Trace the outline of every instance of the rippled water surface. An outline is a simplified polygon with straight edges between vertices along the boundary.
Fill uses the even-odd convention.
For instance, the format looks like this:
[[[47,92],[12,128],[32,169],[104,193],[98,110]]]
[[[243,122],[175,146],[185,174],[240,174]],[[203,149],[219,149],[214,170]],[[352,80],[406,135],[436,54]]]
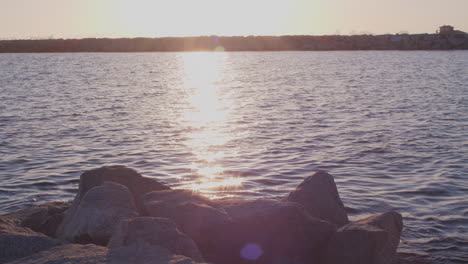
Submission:
[[[400,251],[431,257],[435,263],[468,263],[468,51],[438,52],[353,51],[349,52],[147,53],[115,54],[0,54],[0,211],[4,212],[45,201],[71,199],[76,193],[79,175],[85,170],[105,165],[122,164],[135,168],[144,175],[157,178],[173,187],[191,188],[213,198],[229,196],[282,198],[315,170],[323,168],[335,176],[339,191],[352,219],[393,209],[403,214],[405,225]]]

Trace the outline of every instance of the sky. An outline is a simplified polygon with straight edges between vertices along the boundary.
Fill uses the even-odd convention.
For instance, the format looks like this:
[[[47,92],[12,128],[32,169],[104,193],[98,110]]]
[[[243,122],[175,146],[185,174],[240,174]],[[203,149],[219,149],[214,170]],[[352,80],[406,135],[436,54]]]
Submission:
[[[468,31],[468,0],[311,0],[0,0],[0,39],[64,38],[107,37],[111,38],[128,37],[202,36],[213,35],[236,36],[261,35],[324,35],[339,34],[344,35],[357,34],[434,33],[439,26],[447,24],[463,31]]]

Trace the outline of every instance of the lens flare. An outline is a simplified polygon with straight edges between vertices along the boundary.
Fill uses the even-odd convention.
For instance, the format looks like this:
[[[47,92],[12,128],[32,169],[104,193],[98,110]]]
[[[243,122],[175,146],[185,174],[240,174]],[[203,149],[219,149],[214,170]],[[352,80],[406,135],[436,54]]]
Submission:
[[[246,244],[242,249],[240,253],[243,258],[249,260],[256,260],[262,256],[263,254],[263,250],[261,246],[257,244],[253,243],[248,243],[250,244]]]

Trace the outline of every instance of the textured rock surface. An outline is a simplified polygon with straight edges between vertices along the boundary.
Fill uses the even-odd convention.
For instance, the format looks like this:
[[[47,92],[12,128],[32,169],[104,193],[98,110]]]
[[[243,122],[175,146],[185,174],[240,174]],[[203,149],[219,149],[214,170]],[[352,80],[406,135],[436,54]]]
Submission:
[[[226,264],[251,263],[301,263],[306,260],[311,263],[319,258],[325,241],[336,231],[335,225],[309,216],[301,205],[285,202],[262,200],[255,201],[242,201],[225,203],[225,209],[232,219],[228,223],[214,226],[205,234],[208,238],[206,244],[201,246],[202,251],[207,261]]]
[[[80,177],[79,193],[77,194],[77,198],[83,197],[86,192],[92,188],[100,185],[104,182],[115,182],[124,185],[130,190],[134,197],[138,209],[141,209],[141,196],[151,191],[166,190],[171,189],[154,179],[144,177],[133,169],[123,166],[118,165],[116,166],[106,166],[84,172]]]
[[[36,231],[40,232],[48,236],[52,237],[56,237],[56,233],[65,216],[65,212],[64,212],[49,216],[40,226]]]
[[[150,207],[154,210],[160,210],[164,211],[167,210],[171,211],[175,204],[179,204],[187,202],[191,202],[201,204],[205,204],[211,206],[216,205],[211,200],[190,190],[184,190],[180,189],[178,190],[172,190],[154,191],[147,194],[143,196],[145,207]]]
[[[51,202],[27,208],[3,215],[4,218],[7,218],[14,222],[16,225],[29,228],[34,231],[43,233],[49,236],[53,236],[63,217],[64,212],[69,208],[70,204],[69,202]]]
[[[318,171],[304,180],[296,189],[290,193],[286,200],[291,202],[295,202],[301,204],[315,217],[320,218],[335,224],[339,227],[344,225],[349,222],[345,208],[339,196],[337,188],[333,178],[330,174],[322,171]]]
[[[1,216],[0,219],[0,263],[3,263],[34,254],[39,251],[45,250],[52,247],[60,244],[60,241],[48,237],[43,234],[35,232],[28,228],[17,226],[15,222],[9,218]]]
[[[173,214],[167,217],[173,218],[176,223],[180,225],[183,231],[191,237],[196,243],[201,245],[205,243],[205,237],[206,233],[211,231],[212,226],[220,225],[227,223],[230,219],[229,215],[223,210],[212,207],[204,204],[200,204],[190,202],[186,203],[183,203],[178,206],[174,208]]]
[[[203,259],[196,245],[192,239],[178,229],[176,224],[172,220],[167,218],[145,217],[141,217],[125,221],[123,221],[107,246],[115,252],[118,251],[132,252],[151,252],[151,248],[154,247],[156,251],[160,248],[164,248],[175,254],[185,256],[199,262],[204,260]],[[141,255],[144,253],[140,253],[139,257],[146,259],[148,257]]]
[[[128,189],[123,185],[112,182],[106,182],[101,185],[94,187],[87,192],[82,199],[74,201],[72,206],[66,213],[63,221],[58,230],[57,235],[60,238],[71,242],[82,243],[93,243],[101,245],[106,245],[113,233],[115,229],[122,220],[133,218],[138,216],[132,195]]]
[[[212,201],[204,197],[187,190],[170,190],[164,191],[152,192],[144,196],[144,204],[146,212],[151,216],[158,217],[164,217],[172,219],[181,227],[182,231],[188,235],[198,244],[203,244],[205,237],[204,233],[209,231],[212,226],[226,223],[229,219],[228,214],[222,209],[216,208],[209,205],[214,205]]]
[[[69,244],[65,245],[59,246],[43,251],[39,252],[33,255],[8,263],[11,264],[101,264],[110,263],[107,257],[108,252],[107,248],[90,244],[88,245]]]
[[[318,172],[304,180],[284,201],[227,199],[211,200],[189,190],[171,190],[156,181],[144,178],[133,170],[120,166],[98,168],[82,174],[80,181],[80,191],[71,204],[58,202],[36,206],[0,216],[0,262],[51,264],[72,263],[153,264],[197,264],[206,259],[212,263],[223,264],[307,264],[311,263],[330,264],[368,264],[431,263],[419,258],[396,256],[402,227],[402,217],[398,213],[389,212],[349,223],[344,206],[339,196],[332,176],[324,172]],[[55,234],[60,238],[75,243],[91,243],[107,245],[109,249],[93,245],[70,244],[44,235]]]
[[[157,245],[141,244],[138,245],[134,244],[120,248],[116,248],[110,249],[109,257],[111,261],[111,264],[191,264],[200,263],[194,261],[194,260],[182,255],[177,255],[166,249]]]
[[[398,246],[403,225],[401,215],[395,212],[387,212],[350,223],[340,228],[332,237],[327,248],[323,263],[332,264],[339,264],[343,263],[354,264],[390,264],[394,262],[396,250]]]

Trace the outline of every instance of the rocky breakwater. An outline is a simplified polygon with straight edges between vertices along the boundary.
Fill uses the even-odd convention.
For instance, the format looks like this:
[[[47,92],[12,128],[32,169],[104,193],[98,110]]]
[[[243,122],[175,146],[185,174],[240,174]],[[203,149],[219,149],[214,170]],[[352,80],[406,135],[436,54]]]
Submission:
[[[162,263],[181,264],[200,263],[233,264],[251,263],[266,264],[385,264],[398,263],[396,252],[398,246],[403,225],[401,215],[395,212],[386,212],[350,223],[332,176],[320,171],[307,178],[283,200],[253,200],[231,199],[211,200],[189,190],[175,190],[123,166],[111,166],[88,171],[81,175],[78,193],[72,203],[54,202],[32,207],[0,216],[0,263],[75,263],[79,264],[88,263]]]

